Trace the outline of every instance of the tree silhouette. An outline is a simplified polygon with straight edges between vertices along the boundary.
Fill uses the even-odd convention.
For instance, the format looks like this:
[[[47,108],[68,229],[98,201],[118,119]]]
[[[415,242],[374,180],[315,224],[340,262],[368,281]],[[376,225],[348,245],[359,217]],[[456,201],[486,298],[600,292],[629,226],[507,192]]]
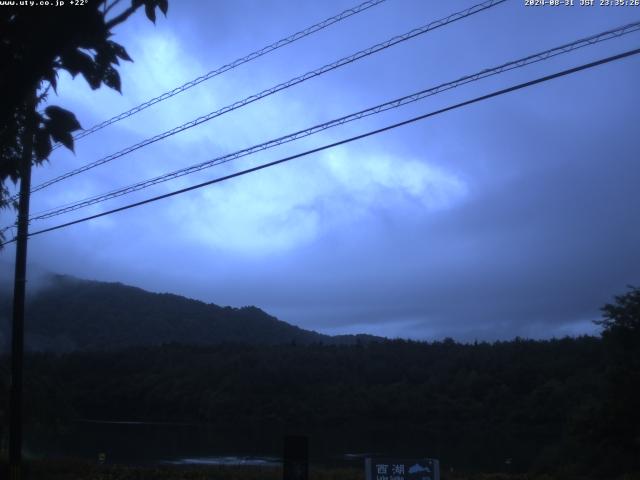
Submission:
[[[59,142],[72,151],[74,146],[72,132],[82,128],[73,113],[58,106],[49,106],[41,113],[37,106],[42,103],[50,89],[56,90],[58,71],[65,70],[74,77],[80,73],[94,90],[103,85],[121,92],[121,82],[117,69],[120,60],[132,61],[124,47],[110,39],[113,34],[112,29],[125,21],[140,8],[144,8],[147,17],[155,23],[156,8],[166,15],[169,0],[133,0],[126,9],[120,0],[89,1],[81,5],[19,7],[3,7],[0,11],[0,138],[0,208],[17,208],[17,204],[9,198],[7,184],[9,179],[15,183],[21,178],[21,162],[26,150],[31,150],[32,164],[40,164],[47,159],[52,149],[52,142]]]
[[[633,333],[637,334],[640,330],[640,287],[629,286],[630,291],[622,295],[615,296],[615,303],[611,304],[607,304],[601,309],[603,313],[603,319],[595,322],[595,323],[603,326],[603,334],[605,335],[620,331],[627,334]]]
[[[615,297],[615,302],[602,307],[603,319],[595,322],[603,327],[602,335],[606,356],[606,397],[599,415],[600,422],[594,430],[599,439],[602,450],[608,452],[611,459],[629,471],[640,471],[640,465],[640,380],[640,288],[631,286],[627,293]]]

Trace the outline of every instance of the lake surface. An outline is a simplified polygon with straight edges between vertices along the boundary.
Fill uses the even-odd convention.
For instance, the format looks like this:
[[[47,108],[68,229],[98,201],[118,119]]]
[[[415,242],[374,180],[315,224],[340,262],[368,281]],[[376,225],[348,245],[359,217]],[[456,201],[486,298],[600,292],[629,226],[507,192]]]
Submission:
[[[200,425],[133,422],[90,422],[86,421],[60,426],[56,432],[27,430],[25,437],[25,451],[28,456],[52,458],[61,457],[74,457],[97,461],[99,453],[104,453],[108,464],[148,465],[153,464],[247,466],[277,467],[281,465],[284,432],[275,430],[244,430],[226,431]],[[311,463],[335,466],[363,466],[365,455],[392,454],[400,447],[405,456],[419,454],[402,446],[403,442],[369,432],[337,431],[327,431],[309,434]],[[306,434],[309,432],[289,432],[295,434]],[[419,456],[424,456],[428,452],[421,451]]]
[[[281,459],[276,457],[258,457],[236,456],[224,456],[220,457],[212,456],[214,457],[185,458],[176,460],[166,461],[164,463],[176,465],[202,465],[233,466],[249,466],[272,467],[280,467],[282,464]]]

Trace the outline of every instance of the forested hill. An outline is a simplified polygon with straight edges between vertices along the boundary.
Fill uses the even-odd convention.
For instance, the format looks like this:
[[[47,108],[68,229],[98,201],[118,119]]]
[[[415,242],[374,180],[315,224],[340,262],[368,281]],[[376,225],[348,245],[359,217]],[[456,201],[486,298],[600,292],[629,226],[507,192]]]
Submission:
[[[171,343],[207,345],[229,342],[272,345],[293,343],[302,344],[320,343],[329,344],[345,344],[370,341],[377,338],[366,335],[327,336],[291,325],[276,318],[253,306],[240,308],[223,307],[167,293],[158,294],[122,284],[82,280],[69,276],[49,275],[28,301],[26,323],[27,349],[41,351],[110,350],[135,346],[150,346]],[[0,316],[3,321],[0,337],[0,348],[7,352],[8,342],[6,334],[11,302],[5,289]]]
[[[219,437],[227,450],[272,452],[287,431],[310,434],[313,454],[326,459],[348,452],[383,452],[391,457],[432,455],[441,460],[443,467],[475,471],[557,472],[562,479],[611,479],[622,473],[639,472],[638,370],[630,371],[628,358],[636,358],[637,341],[625,348],[611,338],[582,337],[548,341],[516,340],[509,342],[459,344],[452,341],[422,343],[399,340],[347,346],[318,345],[259,345],[225,344],[209,346],[175,345],[124,349],[117,352],[32,353],[26,357],[25,416],[29,431],[50,430],[62,435],[66,429],[90,419],[90,427],[111,421],[186,426],[158,428],[152,432],[165,432],[164,443],[175,444],[171,435],[202,434],[209,440]],[[8,376],[8,356],[0,356],[0,426],[6,407]],[[87,438],[71,429],[68,434],[88,443]],[[124,442],[123,433],[111,443]],[[103,442],[97,439],[91,455]]]
[[[602,336],[541,340],[514,339],[508,342],[460,344],[450,339],[440,342],[387,341],[332,345],[335,339],[292,327],[253,307],[242,309],[223,308],[171,295],[150,293],[123,285],[81,281],[62,276],[31,299],[29,328],[45,338],[60,338],[83,350],[69,353],[33,353],[26,355],[24,417],[28,432],[50,432],[53,445],[66,435],[67,441],[87,443],[91,437],[77,432],[78,425],[120,424],[181,425],[190,436],[199,427],[209,442],[211,431],[227,443],[237,437],[240,446],[256,441],[256,451],[267,451],[287,433],[309,433],[314,450],[328,457],[348,452],[381,452],[390,456],[436,456],[444,467],[472,471],[555,472],[560,479],[612,479],[640,471],[640,288],[635,288],[603,307]],[[9,355],[0,355],[0,438],[8,417]],[[93,457],[103,443],[99,437],[88,451]],[[35,449],[38,443],[27,435],[27,447]],[[132,345],[115,352],[107,348]]]

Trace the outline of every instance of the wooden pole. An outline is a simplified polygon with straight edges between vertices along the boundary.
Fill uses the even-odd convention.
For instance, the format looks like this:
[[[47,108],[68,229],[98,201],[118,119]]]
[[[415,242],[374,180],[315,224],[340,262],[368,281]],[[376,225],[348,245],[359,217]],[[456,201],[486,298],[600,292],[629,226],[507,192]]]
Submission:
[[[16,239],[16,252],[14,286],[12,326],[11,375],[10,400],[9,411],[10,415],[9,436],[9,480],[19,480],[23,479],[22,464],[22,443],[23,423],[22,419],[23,389],[24,328],[27,257],[27,249],[29,214],[29,208],[34,127],[35,93],[27,106],[25,129],[22,142],[23,150],[22,160],[20,168],[20,190],[18,212],[18,227]]]

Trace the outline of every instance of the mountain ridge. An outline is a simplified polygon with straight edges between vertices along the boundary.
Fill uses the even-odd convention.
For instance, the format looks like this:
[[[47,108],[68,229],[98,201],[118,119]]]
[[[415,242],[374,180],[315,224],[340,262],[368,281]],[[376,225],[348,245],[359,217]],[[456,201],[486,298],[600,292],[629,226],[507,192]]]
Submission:
[[[274,345],[294,343],[351,344],[385,340],[381,338],[366,334],[329,336],[284,322],[255,306],[225,307],[171,293],[156,293],[122,283],[80,279],[69,275],[49,274],[43,279],[42,286],[28,298],[25,319],[26,348],[33,351],[51,351],[55,352],[113,350],[135,346],[150,346],[174,343],[205,345],[224,343],[241,343]],[[7,296],[2,301],[5,327],[8,327],[11,302]],[[10,337],[0,334],[0,349],[7,351]]]

